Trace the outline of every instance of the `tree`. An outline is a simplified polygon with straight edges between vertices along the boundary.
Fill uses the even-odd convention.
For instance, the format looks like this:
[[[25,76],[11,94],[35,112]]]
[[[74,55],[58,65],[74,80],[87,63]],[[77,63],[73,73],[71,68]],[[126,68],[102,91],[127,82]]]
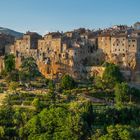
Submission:
[[[124,79],[122,73],[120,71],[119,67],[114,64],[111,64],[107,63],[106,66],[105,70],[103,74],[103,79],[106,84],[109,85],[110,88],[114,87],[116,83],[119,83],[124,81]]]
[[[27,80],[31,80],[41,75],[38,69],[38,67],[34,59],[35,58],[29,57],[27,58],[26,58],[22,61],[20,75],[20,80],[24,80],[22,81],[26,80],[29,81]]]
[[[88,138],[86,137],[89,132],[87,126],[86,118],[87,120],[88,118],[88,116],[84,113],[90,113],[91,108],[90,104],[88,105],[87,105],[80,111],[78,113],[76,112],[69,111],[68,108],[60,105],[56,106],[51,106],[48,108],[43,109],[40,113],[36,115],[28,121],[24,127],[20,130],[20,134],[21,138],[27,136],[27,139],[31,140],[35,140],[39,139],[42,140],[49,139],[47,140],[56,139],[60,139],[65,140],[63,139],[70,140],[76,140],[80,139],[82,140]]]
[[[106,85],[102,79],[101,78],[101,77],[96,76],[94,80],[94,83],[96,88],[105,90],[106,86]]]
[[[19,81],[19,71],[17,70],[13,70],[7,74],[6,80],[10,82],[11,81],[15,81],[15,82]]]
[[[72,89],[76,87],[76,83],[72,77],[68,75],[64,75],[61,80],[61,87],[64,89]]]
[[[5,69],[5,70],[7,73],[10,72],[15,69],[15,59],[14,55],[10,54],[11,55],[6,55],[4,59]]]
[[[3,127],[1,125],[0,128],[0,138],[3,139],[4,137],[5,132]]]
[[[41,107],[41,104],[38,98],[36,98],[32,101],[32,105],[35,107],[36,111],[40,111]]]
[[[10,82],[9,85],[9,89],[13,91],[14,91],[18,88],[19,84],[16,82]]]
[[[53,81],[54,80],[50,80],[48,83],[48,88],[53,91],[54,91],[55,87],[55,85]]]
[[[124,82],[116,84],[115,89],[115,98],[116,104],[122,104],[127,101],[128,101],[129,95],[129,91],[130,89],[127,83]]]
[[[116,126],[111,125],[107,127],[107,134],[102,136],[97,139],[102,140],[130,140],[135,139],[132,134],[133,134],[131,128],[131,127],[124,125],[114,125]]]
[[[25,126],[25,131],[27,134],[31,134],[33,137],[33,135],[41,132],[41,126],[40,119],[38,115],[35,116],[29,120]]]

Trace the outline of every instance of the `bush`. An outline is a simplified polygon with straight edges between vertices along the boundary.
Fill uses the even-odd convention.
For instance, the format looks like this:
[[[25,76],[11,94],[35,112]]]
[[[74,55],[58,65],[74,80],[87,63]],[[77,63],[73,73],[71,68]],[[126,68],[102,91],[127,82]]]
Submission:
[[[64,75],[61,80],[61,85],[62,89],[72,89],[76,87],[76,83],[72,77],[68,75]]]
[[[16,82],[10,82],[9,85],[9,89],[14,91],[18,88],[19,84]]]

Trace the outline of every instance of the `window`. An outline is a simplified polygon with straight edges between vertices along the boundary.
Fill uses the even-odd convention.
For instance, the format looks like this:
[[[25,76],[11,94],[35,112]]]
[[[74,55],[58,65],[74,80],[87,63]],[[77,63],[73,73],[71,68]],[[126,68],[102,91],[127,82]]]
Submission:
[[[47,69],[47,74],[50,74],[50,70],[48,66]]]
[[[132,40],[132,42],[135,42],[135,40]]]

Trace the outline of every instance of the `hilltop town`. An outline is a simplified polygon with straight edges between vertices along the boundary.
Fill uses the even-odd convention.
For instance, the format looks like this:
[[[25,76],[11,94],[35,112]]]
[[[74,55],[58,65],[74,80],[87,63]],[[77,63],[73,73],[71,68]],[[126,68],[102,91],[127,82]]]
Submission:
[[[102,29],[96,30],[90,30],[82,28],[67,32],[63,33],[64,32],[52,32],[47,34],[42,37],[42,36],[35,32],[27,32],[21,37],[17,39],[10,35],[0,34],[0,73],[4,68],[4,56],[7,54],[14,54],[16,63],[16,68],[19,69],[23,59],[27,57],[33,57],[38,65],[39,70],[46,78],[51,79],[55,79],[60,78],[63,74],[68,74],[75,79],[81,80],[87,79],[93,76],[97,75],[101,76],[104,70],[104,66],[106,62],[113,63],[119,66],[123,74],[127,81],[136,83],[140,83],[140,22],[136,22],[133,26],[129,27],[126,25],[118,25],[108,28],[101,30]]]
[[[90,30],[82,28],[63,33],[59,32],[48,33],[43,37],[37,33],[28,31],[28,32],[19,37],[17,32],[16,37],[11,34],[7,34],[3,32],[0,35],[0,139],[3,140],[19,139],[24,140],[54,140],[58,139],[63,140],[114,140],[118,139],[123,140],[139,140],[140,136],[140,62],[140,23],[138,22],[131,27],[124,25],[118,25],[102,30]]]

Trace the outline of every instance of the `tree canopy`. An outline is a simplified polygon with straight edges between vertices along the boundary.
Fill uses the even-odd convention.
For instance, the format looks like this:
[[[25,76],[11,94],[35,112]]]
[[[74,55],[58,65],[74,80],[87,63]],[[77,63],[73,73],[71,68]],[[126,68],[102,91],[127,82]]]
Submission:
[[[122,104],[128,101],[129,97],[129,93],[130,89],[127,83],[121,82],[123,83],[117,83],[115,87],[115,100],[117,104]]]
[[[6,55],[4,59],[5,69],[6,72],[12,72],[10,71],[15,70],[15,59],[14,55],[10,54],[8,55]]]
[[[72,88],[76,87],[76,83],[72,77],[68,75],[64,75],[61,80],[61,85],[62,89],[74,89]]]
[[[103,74],[103,80],[107,83],[111,85],[109,86],[113,86],[117,83],[123,82],[124,80],[122,73],[120,71],[119,67],[114,64],[108,64],[110,63],[106,64],[106,66],[105,70]]]
[[[31,80],[35,78],[36,77],[41,75],[38,69],[38,67],[35,60],[33,59],[35,58],[29,57],[27,58],[26,58],[22,61],[20,73],[20,79],[24,79],[23,80],[27,79]]]

